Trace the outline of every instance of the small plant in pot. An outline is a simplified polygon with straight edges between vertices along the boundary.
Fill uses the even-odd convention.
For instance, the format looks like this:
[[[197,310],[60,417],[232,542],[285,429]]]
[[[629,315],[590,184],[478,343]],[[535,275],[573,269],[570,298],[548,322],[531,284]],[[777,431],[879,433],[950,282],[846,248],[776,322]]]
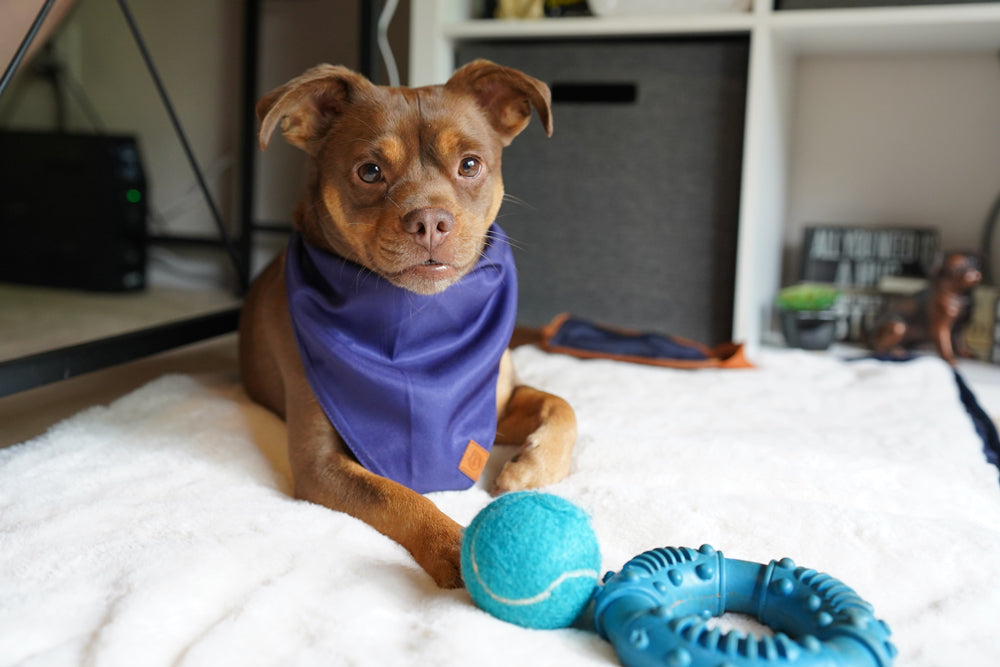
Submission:
[[[782,332],[788,345],[792,347],[813,350],[826,350],[830,345],[834,338],[838,316],[834,308],[841,295],[840,290],[828,285],[805,283],[780,289],[776,300]]]

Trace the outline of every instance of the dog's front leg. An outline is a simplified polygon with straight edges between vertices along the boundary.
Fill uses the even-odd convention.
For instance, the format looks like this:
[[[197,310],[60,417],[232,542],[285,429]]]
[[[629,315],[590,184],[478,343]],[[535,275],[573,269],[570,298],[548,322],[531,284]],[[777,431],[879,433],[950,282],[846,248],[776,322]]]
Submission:
[[[569,475],[572,452],[577,436],[576,418],[572,407],[564,400],[556,396],[525,385],[519,385],[514,388],[498,422],[497,439],[498,444],[521,445],[520,451],[503,468],[496,482],[495,492],[499,493],[541,487],[556,483]]]
[[[399,484],[366,470],[353,458],[311,394],[307,391],[305,400],[288,406],[288,438],[295,444],[289,448],[296,497],[348,514],[365,522],[406,548],[421,567],[443,588],[457,588],[462,586],[460,567],[461,526],[444,514],[427,498]]]

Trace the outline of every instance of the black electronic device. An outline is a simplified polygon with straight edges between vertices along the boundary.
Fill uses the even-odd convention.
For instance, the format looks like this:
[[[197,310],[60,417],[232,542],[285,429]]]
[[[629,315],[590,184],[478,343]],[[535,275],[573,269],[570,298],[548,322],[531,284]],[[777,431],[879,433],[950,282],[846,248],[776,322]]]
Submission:
[[[132,136],[60,132],[0,131],[0,281],[98,291],[133,291],[146,287],[146,251],[147,187],[137,142]]]

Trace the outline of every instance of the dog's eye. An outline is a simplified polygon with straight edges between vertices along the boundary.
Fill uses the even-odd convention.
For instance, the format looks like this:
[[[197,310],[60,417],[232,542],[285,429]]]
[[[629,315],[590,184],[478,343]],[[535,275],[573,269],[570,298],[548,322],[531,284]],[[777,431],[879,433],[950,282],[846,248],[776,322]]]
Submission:
[[[383,177],[382,171],[380,167],[373,163],[366,163],[359,167],[357,172],[358,176],[363,182],[371,184],[381,181]]]
[[[478,175],[481,170],[481,163],[477,158],[471,157],[466,157],[461,160],[459,167],[459,174],[464,177],[468,178],[472,178]]]

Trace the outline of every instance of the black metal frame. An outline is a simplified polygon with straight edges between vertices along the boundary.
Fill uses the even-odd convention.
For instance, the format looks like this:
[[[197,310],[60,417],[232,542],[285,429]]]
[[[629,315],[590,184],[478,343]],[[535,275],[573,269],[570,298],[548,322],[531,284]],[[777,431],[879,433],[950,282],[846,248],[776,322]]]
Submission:
[[[207,315],[198,316],[75,345],[50,350],[0,363],[0,397],[151,355],[236,331],[240,308],[231,308]],[[226,250],[234,266],[241,295],[249,284],[254,234],[287,231],[278,225],[256,223],[253,213],[255,187],[256,123],[254,108],[256,102],[261,0],[244,0],[244,28],[239,185],[241,195],[238,202],[240,233],[235,239],[230,237],[218,213],[152,60],[125,0],[117,0],[156,87],[213,215],[220,237],[208,243]],[[379,1],[360,0],[362,15],[360,32],[362,71],[374,80],[378,57],[375,45]],[[0,79],[0,97],[21,63],[56,0],[46,0],[12,60]],[[157,237],[156,242],[188,242],[192,239]]]
[[[19,68],[30,47],[41,28],[47,16],[54,4],[56,0],[45,0],[37,15],[8,66],[0,78],[0,98]]]
[[[50,350],[0,363],[0,396],[4,396],[151,355],[232,332],[237,328],[239,307],[222,311],[97,340]]]

